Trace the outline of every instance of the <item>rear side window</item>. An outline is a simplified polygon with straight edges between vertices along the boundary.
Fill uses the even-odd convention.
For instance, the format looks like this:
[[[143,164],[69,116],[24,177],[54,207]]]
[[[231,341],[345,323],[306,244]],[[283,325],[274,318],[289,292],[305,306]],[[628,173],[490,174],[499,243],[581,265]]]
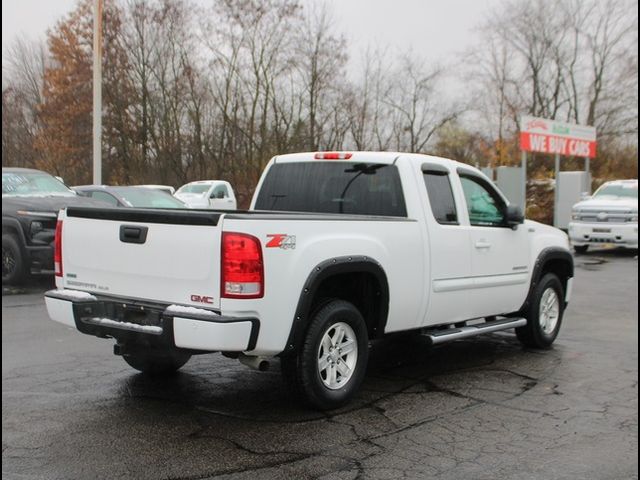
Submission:
[[[438,223],[442,224],[457,225],[458,221],[457,213],[451,185],[449,175],[440,171],[434,172],[427,171],[423,173],[425,184],[429,198],[433,215]]]
[[[396,165],[335,161],[337,162],[307,162],[274,164],[267,173],[256,201],[255,208],[260,210],[355,214],[403,217],[407,216],[405,203],[398,171]]]
[[[229,194],[226,185],[222,184],[216,186],[213,191],[212,194],[214,198],[228,198]]]
[[[118,206],[118,200],[113,196],[105,192],[95,191],[89,193],[90,196],[95,199],[106,202],[107,203],[114,206]]]

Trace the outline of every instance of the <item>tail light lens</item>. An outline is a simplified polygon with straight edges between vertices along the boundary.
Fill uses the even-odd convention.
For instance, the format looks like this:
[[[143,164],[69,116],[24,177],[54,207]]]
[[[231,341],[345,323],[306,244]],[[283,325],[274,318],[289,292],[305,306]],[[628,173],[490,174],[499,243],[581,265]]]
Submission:
[[[58,220],[56,225],[54,241],[54,269],[56,277],[63,277],[62,260],[62,230],[63,222],[60,220]]]
[[[241,298],[245,299],[262,298],[264,294],[264,271],[261,245],[259,239],[251,235],[229,232],[223,232],[222,237],[221,298]]]

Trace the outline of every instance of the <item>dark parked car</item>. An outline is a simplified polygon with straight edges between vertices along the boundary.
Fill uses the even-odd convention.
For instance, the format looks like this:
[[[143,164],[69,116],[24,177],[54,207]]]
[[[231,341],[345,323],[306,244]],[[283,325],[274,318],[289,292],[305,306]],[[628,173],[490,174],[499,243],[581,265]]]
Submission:
[[[72,187],[78,194],[105,202],[112,206],[123,207],[150,208],[187,208],[186,204],[164,191],[157,189],[138,187],[140,186],[117,186],[88,185],[84,186]]]
[[[56,178],[43,171],[21,168],[2,168],[2,284],[17,284],[26,279],[29,274],[54,274],[53,245],[58,211],[68,206],[107,206],[102,202],[79,196]]]

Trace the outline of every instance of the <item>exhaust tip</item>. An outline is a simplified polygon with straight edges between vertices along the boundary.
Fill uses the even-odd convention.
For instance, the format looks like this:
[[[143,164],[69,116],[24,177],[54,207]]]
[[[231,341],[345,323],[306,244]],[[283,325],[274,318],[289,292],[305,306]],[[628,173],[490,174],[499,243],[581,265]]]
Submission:
[[[251,356],[240,354],[238,358],[241,363],[249,367],[249,368],[263,372],[268,371],[270,367],[270,362],[268,358],[257,356]]]

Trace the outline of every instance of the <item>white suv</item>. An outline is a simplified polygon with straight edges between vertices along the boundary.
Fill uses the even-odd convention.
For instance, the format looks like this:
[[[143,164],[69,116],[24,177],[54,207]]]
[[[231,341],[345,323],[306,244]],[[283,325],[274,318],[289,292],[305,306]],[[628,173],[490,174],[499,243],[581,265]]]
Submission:
[[[572,215],[572,220],[569,224],[568,231],[570,239],[576,252],[584,254],[590,245],[613,245],[633,249],[638,249],[638,179],[632,180],[618,180],[605,183],[597,190],[593,196],[580,202],[573,206]]]

